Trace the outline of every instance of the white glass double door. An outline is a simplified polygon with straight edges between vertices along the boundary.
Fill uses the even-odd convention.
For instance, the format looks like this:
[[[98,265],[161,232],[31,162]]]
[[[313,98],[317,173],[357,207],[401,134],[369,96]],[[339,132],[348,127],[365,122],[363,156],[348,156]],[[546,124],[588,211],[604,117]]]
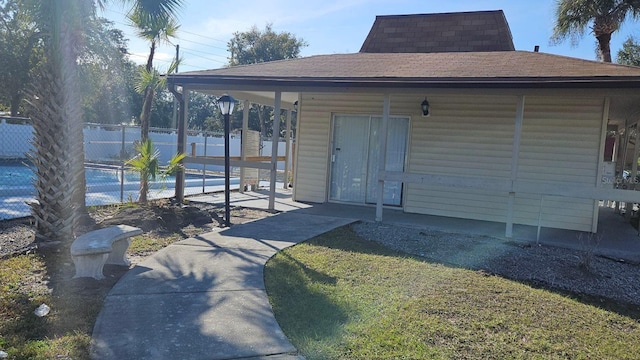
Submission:
[[[378,116],[354,115],[335,115],[333,119],[333,137],[331,159],[330,200],[334,201],[354,203],[376,203],[378,187],[378,178],[380,147],[380,132],[382,117]],[[385,168],[389,171],[403,171],[405,164],[409,126],[409,119],[405,117],[390,117],[388,126],[387,145]],[[384,189],[383,204],[400,206],[402,199],[402,182],[385,182]]]

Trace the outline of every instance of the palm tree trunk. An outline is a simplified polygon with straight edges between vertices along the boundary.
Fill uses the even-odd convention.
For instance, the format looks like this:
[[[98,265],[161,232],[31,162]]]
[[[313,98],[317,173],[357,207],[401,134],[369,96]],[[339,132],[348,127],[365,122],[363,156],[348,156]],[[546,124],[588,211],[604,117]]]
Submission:
[[[611,63],[612,61],[610,47],[611,33],[603,33],[597,35],[596,38],[598,42],[598,48],[600,57],[603,62]]]
[[[138,198],[139,203],[143,205],[147,204],[148,200],[148,195],[147,195],[149,190],[148,175],[141,171],[140,176],[141,178],[140,185],[139,200]]]
[[[154,97],[155,93],[152,87],[147,87],[144,92],[142,109],[140,117],[141,133],[141,143],[147,140],[149,136],[150,120],[150,115]]]
[[[78,217],[86,212],[85,203],[83,130],[81,100],[77,84],[78,67],[77,62],[77,41],[82,34],[76,26],[81,26],[77,18],[80,14],[73,3],[50,0],[43,3],[45,25],[54,35],[47,39],[45,63],[37,74],[37,82],[27,93],[27,106],[30,108],[34,131],[33,150],[29,155],[36,177],[34,181],[37,202],[31,205],[32,214],[37,221],[37,237],[64,242],[72,241]]]

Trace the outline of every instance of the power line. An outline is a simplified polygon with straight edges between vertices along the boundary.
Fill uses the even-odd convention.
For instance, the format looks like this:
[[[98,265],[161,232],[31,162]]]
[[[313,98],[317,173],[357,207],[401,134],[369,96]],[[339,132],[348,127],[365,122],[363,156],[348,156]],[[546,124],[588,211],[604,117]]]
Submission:
[[[217,49],[225,50],[226,52],[227,48],[225,48],[203,43],[195,41],[182,38],[179,39],[182,41],[184,41],[192,43],[199,45],[205,46]]]
[[[202,38],[219,42],[226,43],[226,41],[224,40],[188,31],[181,29],[180,28],[179,32],[196,36]],[[200,45],[226,50],[226,48],[224,48],[212,45],[194,41],[185,39],[180,40],[191,42]],[[105,9],[105,10],[113,13],[121,15],[126,17],[126,14],[112,9]],[[122,22],[111,20],[115,23],[126,26],[131,27],[131,24],[127,24]]]
[[[226,43],[226,41],[224,40],[218,39],[211,37],[195,33],[184,30],[180,30],[180,31],[188,34],[193,35],[207,39],[221,42]]]
[[[214,53],[211,53],[195,49],[191,48],[184,48],[183,46],[183,49],[194,52],[206,55],[218,57],[222,57],[226,59],[227,57],[226,55],[222,55]]]
[[[218,60],[206,57],[192,53],[188,51],[184,51],[183,49],[183,53],[186,53],[196,57],[201,58],[206,60],[223,64],[225,64],[227,63],[219,60]]]

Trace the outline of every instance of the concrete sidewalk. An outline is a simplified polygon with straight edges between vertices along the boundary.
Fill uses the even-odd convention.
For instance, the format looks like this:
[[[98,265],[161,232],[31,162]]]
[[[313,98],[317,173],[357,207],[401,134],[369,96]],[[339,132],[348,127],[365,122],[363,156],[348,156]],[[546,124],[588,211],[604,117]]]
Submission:
[[[354,221],[354,219],[285,212],[270,217],[178,242],[158,252],[129,271],[114,287],[107,296],[94,328],[91,350],[91,359],[208,359],[299,359],[296,350],[284,335],[275,319],[266,295],[263,276],[265,262],[279,250]]]

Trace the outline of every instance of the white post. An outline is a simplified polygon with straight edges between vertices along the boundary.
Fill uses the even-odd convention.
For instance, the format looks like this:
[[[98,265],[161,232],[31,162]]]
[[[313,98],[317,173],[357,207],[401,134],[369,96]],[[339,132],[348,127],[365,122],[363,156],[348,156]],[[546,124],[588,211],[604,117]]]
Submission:
[[[290,151],[291,143],[290,145],[291,139],[291,125],[293,110],[288,110],[287,113],[286,121],[285,144],[285,152],[284,175],[284,184],[283,188],[288,190],[288,183],[290,163]]]
[[[248,134],[248,124],[250,108],[250,102],[247,100],[243,100],[243,118],[241,140],[241,160],[244,161],[246,160],[247,132]],[[240,185],[239,192],[242,193],[244,192],[245,182],[245,168],[244,166],[240,168]]]
[[[508,203],[506,221],[505,237],[509,238],[513,237],[513,217],[515,198],[514,183],[517,178],[517,173],[521,135],[524,114],[525,98],[524,96],[519,96],[517,104],[517,108],[515,121],[513,145],[512,150],[511,175],[511,187],[508,198]]]
[[[382,221],[384,193],[384,181],[381,175],[385,172],[386,168],[387,139],[388,135],[388,125],[390,114],[390,95],[385,93],[384,97],[382,122],[380,132],[379,168],[378,175],[378,189],[376,207],[376,213],[375,220],[379,222]]]
[[[600,143],[598,155],[598,165],[596,177],[595,187],[601,187],[602,183],[603,170],[604,162],[604,153],[606,141],[607,129],[608,122],[609,116],[610,100],[607,96],[604,101],[603,108],[602,118],[600,139]],[[596,233],[599,215],[599,200],[594,200],[594,206],[592,222],[592,233]],[[608,200],[606,199],[600,199],[603,200]]]
[[[274,119],[272,137],[271,165],[270,182],[270,188],[268,208],[270,210],[275,210],[275,194],[276,184],[277,166],[278,146],[280,126],[281,97],[281,91],[276,91],[275,95],[274,114]]]

